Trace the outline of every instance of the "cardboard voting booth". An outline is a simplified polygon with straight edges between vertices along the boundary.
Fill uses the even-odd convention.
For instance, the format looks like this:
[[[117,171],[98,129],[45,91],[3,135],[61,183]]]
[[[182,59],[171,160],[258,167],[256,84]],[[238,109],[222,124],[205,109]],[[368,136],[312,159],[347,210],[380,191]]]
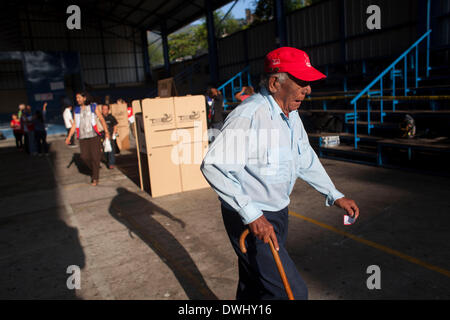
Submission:
[[[120,150],[127,150],[130,148],[129,133],[129,128],[127,108],[127,104],[111,104],[110,106],[112,115],[115,117],[118,123],[118,131],[117,143]]]
[[[133,102],[133,111],[136,117],[137,143],[143,184],[145,189],[146,181],[149,181],[149,190],[152,196],[156,197],[186,191],[209,187],[200,170],[200,166],[208,147],[205,100],[204,95],[197,96],[171,97],[163,98],[147,99],[141,100],[140,107],[143,113],[135,112],[139,107],[137,102]],[[143,167],[148,166],[148,171]]]

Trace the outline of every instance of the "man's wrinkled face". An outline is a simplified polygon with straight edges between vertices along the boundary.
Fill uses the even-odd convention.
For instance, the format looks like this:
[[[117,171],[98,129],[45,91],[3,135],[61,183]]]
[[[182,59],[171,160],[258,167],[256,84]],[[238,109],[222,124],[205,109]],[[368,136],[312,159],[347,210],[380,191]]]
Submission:
[[[287,74],[288,75],[287,79],[283,81],[279,81],[279,79],[270,82],[271,92],[274,98],[283,110],[284,111],[289,113],[298,109],[303,101],[307,95],[311,94],[311,88],[309,82],[304,81]]]

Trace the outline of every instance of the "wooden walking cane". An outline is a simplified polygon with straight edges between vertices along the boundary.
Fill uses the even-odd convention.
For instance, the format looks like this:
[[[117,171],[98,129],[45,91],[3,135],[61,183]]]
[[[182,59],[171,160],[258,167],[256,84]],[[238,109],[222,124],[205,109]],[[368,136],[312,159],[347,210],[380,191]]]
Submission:
[[[269,239],[269,244],[273,255],[284,286],[289,299],[290,300],[294,300],[294,296],[293,296],[291,288],[289,284],[283,267],[278,253],[275,249],[273,243],[271,239]],[[241,251],[245,254],[247,250],[245,246],[245,240],[246,236],[250,233],[249,229],[245,229],[247,230],[244,230],[240,237],[240,247]]]

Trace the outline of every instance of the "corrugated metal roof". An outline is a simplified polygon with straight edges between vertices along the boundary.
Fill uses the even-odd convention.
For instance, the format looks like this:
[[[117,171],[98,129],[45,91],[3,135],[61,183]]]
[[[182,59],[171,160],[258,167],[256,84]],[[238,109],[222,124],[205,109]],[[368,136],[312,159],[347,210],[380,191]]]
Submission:
[[[118,24],[124,24],[136,29],[157,31],[161,31],[161,23],[165,22],[169,33],[173,32],[205,15],[205,0],[99,0],[95,1],[89,0],[74,1],[58,0],[35,1],[27,0],[20,0],[13,3],[7,3],[3,2],[0,7],[14,7],[21,11],[26,11],[29,17],[33,18],[33,13],[46,14],[54,18],[67,19],[66,8],[70,5],[75,4],[80,7],[82,15],[82,19],[87,19],[93,21],[97,20]],[[215,10],[232,1],[233,0],[206,0],[210,1],[212,9]]]

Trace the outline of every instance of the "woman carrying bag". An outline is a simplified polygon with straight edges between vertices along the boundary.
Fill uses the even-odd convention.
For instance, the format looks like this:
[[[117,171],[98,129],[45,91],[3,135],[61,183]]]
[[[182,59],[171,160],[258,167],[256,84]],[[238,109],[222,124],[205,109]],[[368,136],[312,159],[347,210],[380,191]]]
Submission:
[[[110,135],[101,111],[99,107],[95,103],[91,103],[88,99],[88,95],[84,92],[76,93],[76,100],[78,104],[74,109],[74,114],[75,124],[71,129],[66,139],[66,144],[70,145],[70,140],[75,131],[77,132],[77,138],[79,139],[80,151],[80,155],[83,162],[88,166],[92,173],[91,176],[91,185],[96,186],[99,180],[99,176],[100,162],[102,154],[100,132],[97,126],[97,119],[105,130],[105,137],[110,140]]]

